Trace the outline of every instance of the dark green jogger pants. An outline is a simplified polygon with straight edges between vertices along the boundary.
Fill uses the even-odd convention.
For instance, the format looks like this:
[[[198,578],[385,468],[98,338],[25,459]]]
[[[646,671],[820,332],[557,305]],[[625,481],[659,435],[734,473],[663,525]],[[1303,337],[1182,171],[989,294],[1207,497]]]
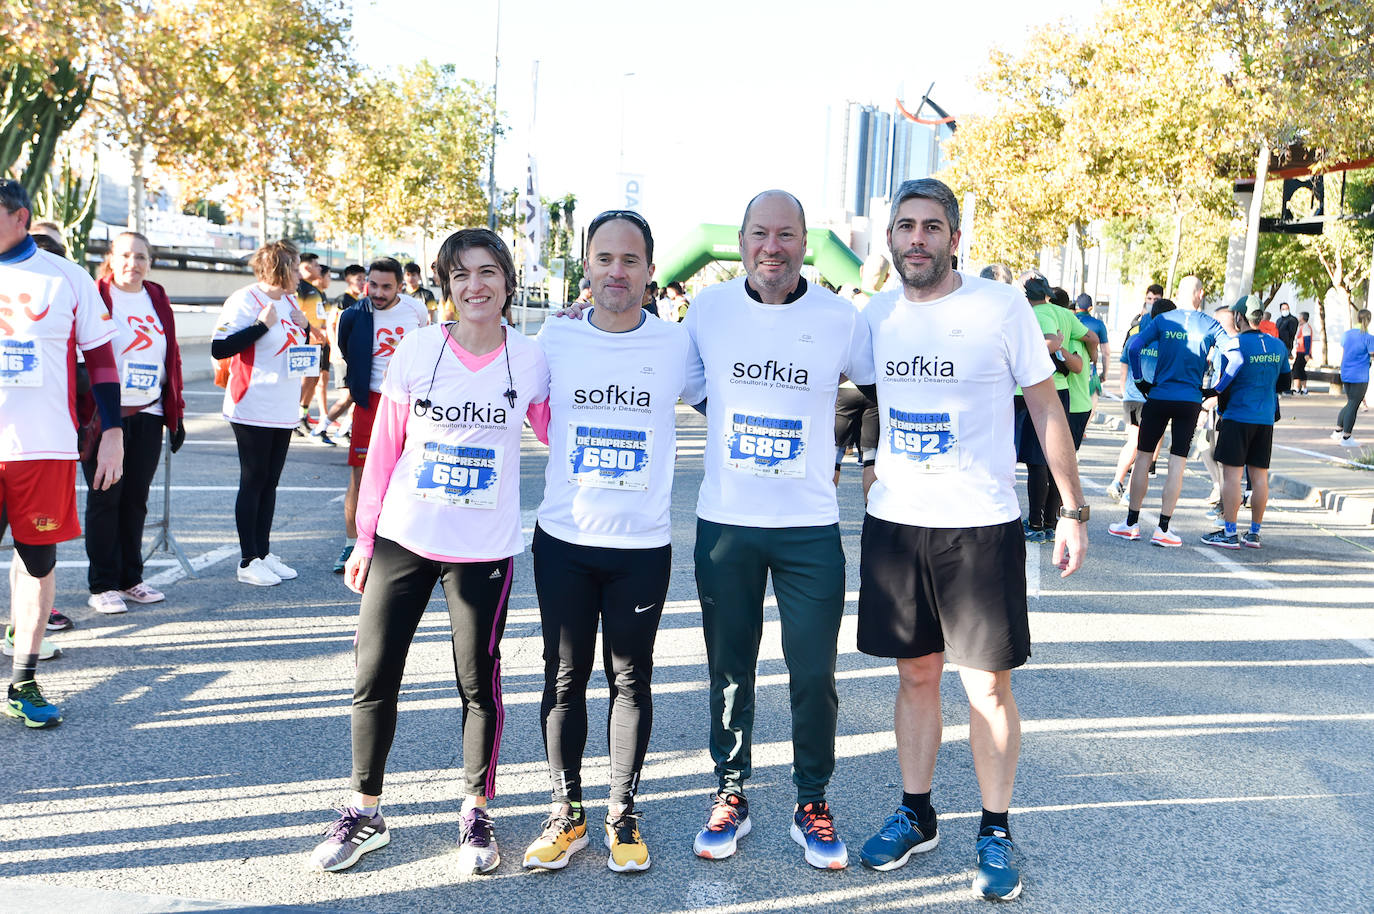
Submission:
[[[845,561],[837,525],[781,528],[761,528],[726,525],[698,519],[695,555],[696,579],[702,608],[710,684],[710,749],[721,792],[743,794],[743,783],[752,773],[751,749],[757,659],[763,627],[763,602],[767,577],[771,571],[780,619],[783,654],[789,675],[794,760],[793,777],[799,804],[823,799],[833,769],[838,700],[834,676],[839,628],[843,612]]]

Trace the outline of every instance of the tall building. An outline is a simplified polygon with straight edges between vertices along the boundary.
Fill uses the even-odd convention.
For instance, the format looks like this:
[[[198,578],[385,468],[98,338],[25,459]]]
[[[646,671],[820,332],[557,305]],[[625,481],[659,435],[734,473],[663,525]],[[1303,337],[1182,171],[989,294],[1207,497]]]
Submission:
[[[854,243],[867,248],[868,219],[886,214],[880,211],[903,180],[930,176],[944,164],[940,142],[952,133],[947,125],[932,126],[913,122],[896,110],[884,111],[877,106],[849,102],[841,108],[830,107],[827,112],[827,141],[824,182],[824,213],[830,222],[849,225]]]

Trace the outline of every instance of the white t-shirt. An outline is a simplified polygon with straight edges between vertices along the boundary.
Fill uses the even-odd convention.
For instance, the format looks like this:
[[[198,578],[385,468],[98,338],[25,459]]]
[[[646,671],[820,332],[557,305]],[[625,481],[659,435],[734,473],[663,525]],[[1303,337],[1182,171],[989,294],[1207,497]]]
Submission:
[[[167,348],[165,332],[145,288],[131,294],[111,285],[109,290],[112,304],[111,313],[116,333],[113,347],[118,366],[121,386],[121,406],[126,407],[146,407],[140,411],[154,415],[163,415],[161,403],[162,387],[166,379],[165,367]]]
[[[984,527],[1018,518],[1021,512],[1015,491],[1014,394],[1016,387],[1037,384],[1055,374],[1034,312],[1015,287],[960,273],[961,288],[934,302],[909,302],[899,289],[876,294],[862,313],[870,328],[877,379],[880,437],[875,469],[877,478],[869,493],[868,514],[893,523],[934,528]]]
[[[262,427],[291,428],[298,424],[301,377],[290,371],[292,347],[309,346],[307,332],[292,321],[290,316],[296,305],[295,295],[287,294],[274,302],[254,284],[238,290],[230,295],[222,308],[213,338],[222,339],[253,324],[269,304],[275,307],[278,319],[253,345],[231,359],[229,383],[226,388],[222,408],[223,417],[231,422]]]
[[[537,340],[546,357],[551,377],[549,447],[544,498],[537,515],[541,529],[564,541],[588,546],[622,548],[654,548],[670,543],[670,498],[676,449],[675,404],[685,384],[689,341],[682,327],[648,317],[635,330],[614,334],[594,327],[589,311],[582,320],[552,319],[545,321]]]
[[[371,391],[381,391],[384,377],[389,363],[401,339],[410,332],[428,324],[428,314],[421,302],[403,293],[392,306],[384,311],[373,309],[373,344],[370,385]]]
[[[407,335],[398,345],[380,392],[391,401],[408,405],[405,445],[388,481],[376,533],[420,553],[483,560],[505,558],[523,552],[520,510],[520,444],[523,421],[529,405],[548,398],[549,369],[537,344],[517,332],[507,332],[510,375],[505,352],[474,373],[448,348],[443,325],[433,325]],[[513,405],[503,394],[513,386],[517,394]],[[415,401],[429,400],[428,410]]]
[[[92,279],[74,263],[40,250],[21,262],[0,265],[0,462],[51,459],[77,459],[74,376],[75,348],[91,350],[113,339],[115,330]]]
[[[697,513],[703,519],[717,523],[768,528],[829,525],[839,521],[833,476],[835,399],[841,373],[860,383],[873,383],[867,327],[854,305],[812,283],[798,300],[786,305],[765,305],[750,298],[741,278],[704,289],[689,309],[684,323],[691,339],[688,384],[682,399],[692,405],[706,398],[708,431]]]

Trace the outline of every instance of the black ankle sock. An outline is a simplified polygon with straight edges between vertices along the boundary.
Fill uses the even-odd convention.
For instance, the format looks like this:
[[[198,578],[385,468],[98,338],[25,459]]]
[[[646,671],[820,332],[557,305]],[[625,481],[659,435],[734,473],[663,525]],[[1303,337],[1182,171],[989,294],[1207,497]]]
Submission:
[[[1126,519],[1126,523],[1128,526],[1135,525],[1139,519],[1140,511],[1136,510],[1128,510]]]
[[[38,655],[34,654],[15,654],[13,661],[11,683],[15,685],[35,679],[39,660]]]
[[[996,827],[1001,829],[1010,836],[1009,828],[1008,812],[994,813],[984,808],[981,813],[980,832],[990,827]]]
[[[250,564],[252,560],[250,559],[242,559],[239,568],[247,568]]]
[[[930,803],[931,792],[916,794],[903,792],[901,804],[914,813],[914,818],[910,817],[915,825],[930,824],[935,818],[935,813]]]
[[[1158,529],[1167,533],[1171,516],[1161,514],[1159,520]]]

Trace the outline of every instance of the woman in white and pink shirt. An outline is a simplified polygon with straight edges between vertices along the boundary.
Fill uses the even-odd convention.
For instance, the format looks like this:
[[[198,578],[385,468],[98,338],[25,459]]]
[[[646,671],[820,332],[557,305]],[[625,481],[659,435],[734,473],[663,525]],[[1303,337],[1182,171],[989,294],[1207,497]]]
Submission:
[[[357,509],[358,541],[345,569],[346,585],[362,595],[357,641],[355,692],[352,709],[353,799],[310,858],[315,868],[340,871],[391,839],[379,811],[385,765],[397,722],[397,700],[407,652],[436,582],[441,583],[448,602],[457,685],[463,700],[463,756],[466,785],[461,821],[459,868],[467,872],[490,872],[500,860],[486,801],[495,794],[495,767],[504,717],[501,699],[499,643],[504,629],[514,556],[523,551],[519,501],[521,428],[527,413],[547,427],[548,369],[538,345],[503,325],[500,317],[516,288],[513,261],[501,238],[482,228],[453,233],[440,248],[437,261],[445,298],[456,302],[461,321],[428,326],[407,334],[396,348],[383,382]]]

